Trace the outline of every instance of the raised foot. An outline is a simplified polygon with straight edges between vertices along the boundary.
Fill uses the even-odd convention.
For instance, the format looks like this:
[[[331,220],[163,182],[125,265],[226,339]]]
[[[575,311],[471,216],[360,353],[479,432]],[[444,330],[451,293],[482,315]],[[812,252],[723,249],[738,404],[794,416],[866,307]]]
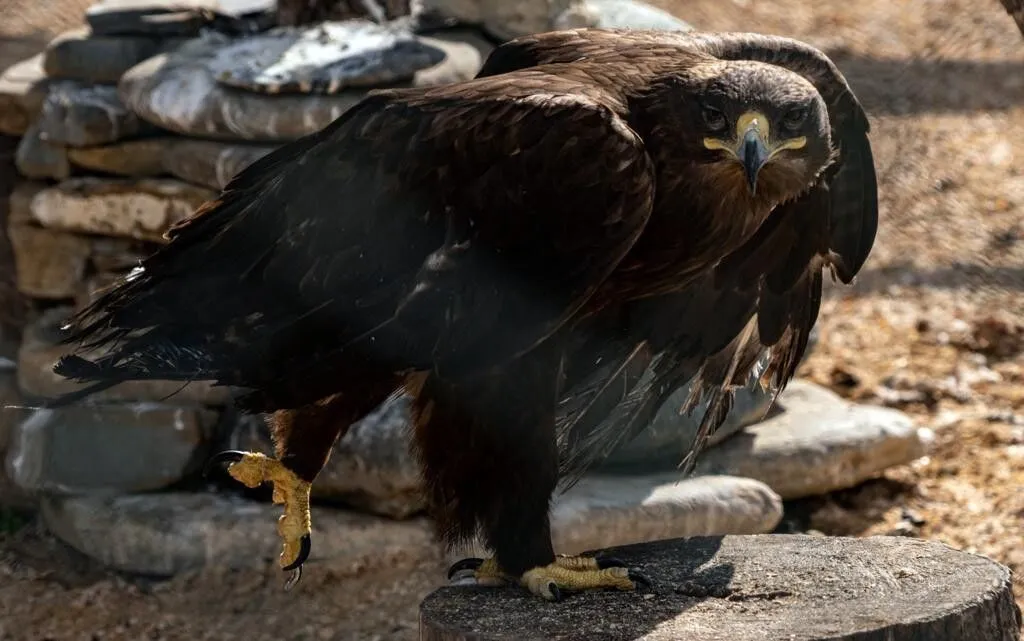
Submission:
[[[534,594],[550,601],[560,601],[563,597],[563,592],[602,588],[612,588],[625,591],[634,590],[641,586],[650,587],[651,581],[642,574],[629,568],[620,560],[610,557],[557,556],[555,562],[549,565],[531,569],[518,578],[518,583]],[[503,572],[494,558],[483,559],[469,558],[457,562],[449,568],[448,579],[457,585],[471,584],[489,586],[498,586],[516,582],[516,578]]]
[[[258,453],[235,451],[224,451],[214,456],[207,465],[207,473],[213,465],[228,463],[227,474],[249,488],[255,488],[265,482],[273,483],[273,503],[284,505],[284,513],[278,520],[278,532],[283,541],[282,551],[278,559],[283,571],[292,572],[284,586],[286,591],[295,586],[301,577],[301,567],[308,557],[311,548],[310,483],[302,480],[277,460]]]

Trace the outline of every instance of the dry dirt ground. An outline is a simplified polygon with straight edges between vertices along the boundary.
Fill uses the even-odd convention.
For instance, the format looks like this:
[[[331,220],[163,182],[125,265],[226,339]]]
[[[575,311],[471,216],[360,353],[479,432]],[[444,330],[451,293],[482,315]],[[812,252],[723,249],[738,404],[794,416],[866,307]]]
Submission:
[[[1018,601],[1024,606],[1024,316],[1024,42],[997,0],[653,0],[705,29],[762,31],[801,38],[826,49],[848,77],[871,116],[881,194],[881,221],[876,248],[855,288],[831,290],[819,322],[823,340],[801,373],[853,399],[899,407],[936,433],[933,455],[851,490],[790,506],[787,526],[833,534],[897,534],[935,539],[998,559],[1016,571]],[[227,574],[182,577],[166,584],[129,581],[105,573],[28,526],[0,542],[0,639],[106,640],[153,639],[415,639],[416,602],[440,580],[440,567],[397,570],[382,579],[310,575],[296,595],[282,595],[274,568],[267,575]],[[53,32],[77,24],[86,0],[0,0],[0,61],[8,61],[38,47]]]

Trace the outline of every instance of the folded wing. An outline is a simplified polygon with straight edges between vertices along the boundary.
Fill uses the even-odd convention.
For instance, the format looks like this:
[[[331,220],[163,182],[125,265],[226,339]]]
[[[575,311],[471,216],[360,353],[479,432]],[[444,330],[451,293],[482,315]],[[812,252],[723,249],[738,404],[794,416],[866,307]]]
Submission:
[[[368,372],[431,368],[458,376],[497,366],[527,351],[559,328],[588,298],[635,241],[650,214],[653,191],[651,164],[640,141],[596,91],[540,73],[527,74],[511,82],[499,78],[425,91],[394,90],[376,93],[319,133],[283,147],[241,172],[219,197],[169,233],[172,242],[144,261],[141,271],[74,317],[66,340],[106,351],[98,360],[67,356],[56,367],[57,373],[102,387],[133,379],[204,379],[249,390],[238,402],[254,412],[297,407],[331,394],[339,372],[364,369]]]

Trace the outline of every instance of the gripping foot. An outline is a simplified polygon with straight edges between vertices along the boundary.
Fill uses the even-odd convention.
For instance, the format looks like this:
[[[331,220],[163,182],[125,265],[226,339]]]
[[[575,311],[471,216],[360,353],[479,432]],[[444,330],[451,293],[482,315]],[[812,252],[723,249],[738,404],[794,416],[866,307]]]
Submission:
[[[285,590],[289,590],[296,585],[301,577],[301,567],[308,557],[311,549],[310,483],[302,480],[277,460],[258,453],[235,451],[224,451],[214,456],[207,466],[207,473],[213,465],[228,463],[226,472],[233,478],[249,488],[256,488],[264,482],[273,483],[273,503],[284,505],[284,513],[278,520],[278,532],[284,542],[279,559],[282,570],[291,573],[284,586]]]
[[[531,569],[518,578],[518,582],[534,594],[550,601],[560,601],[563,597],[563,591],[572,591],[601,588],[612,588],[625,591],[635,590],[639,587],[651,587],[651,581],[644,575],[629,568],[620,560],[609,557],[556,556],[555,562],[549,565]],[[517,582],[516,578],[503,572],[495,559],[466,558],[449,567],[448,578],[454,585],[469,585],[499,586]]]
[[[560,601],[563,597],[563,592],[602,588],[611,588],[624,591],[636,590],[639,586],[650,587],[652,582],[641,573],[630,568],[618,559],[608,557],[560,556],[550,565],[534,568],[524,573],[519,582],[532,593],[550,601]]]

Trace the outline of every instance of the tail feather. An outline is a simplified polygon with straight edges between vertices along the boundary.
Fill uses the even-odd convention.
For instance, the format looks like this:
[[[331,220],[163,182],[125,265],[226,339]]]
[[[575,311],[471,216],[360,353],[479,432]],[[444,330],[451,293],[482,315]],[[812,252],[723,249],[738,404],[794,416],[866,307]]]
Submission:
[[[91,355],[65,354],[54,364],[52,371],[63,378],[79,383],[90,384],[86,387],[56,397],[45,402],[44,408],[54,408],[68,406],[96,393],[126,382],[137,381],[176,381],[215,380],[221,384],[230,384],[231,372],[214,370],[210,366],[212,355],[206,350],[197,347],[201,342],[194,339],[178,339],[151,331],[142,335],[123,338],[117,346],[106,347],[102,356],[90,359]]]

